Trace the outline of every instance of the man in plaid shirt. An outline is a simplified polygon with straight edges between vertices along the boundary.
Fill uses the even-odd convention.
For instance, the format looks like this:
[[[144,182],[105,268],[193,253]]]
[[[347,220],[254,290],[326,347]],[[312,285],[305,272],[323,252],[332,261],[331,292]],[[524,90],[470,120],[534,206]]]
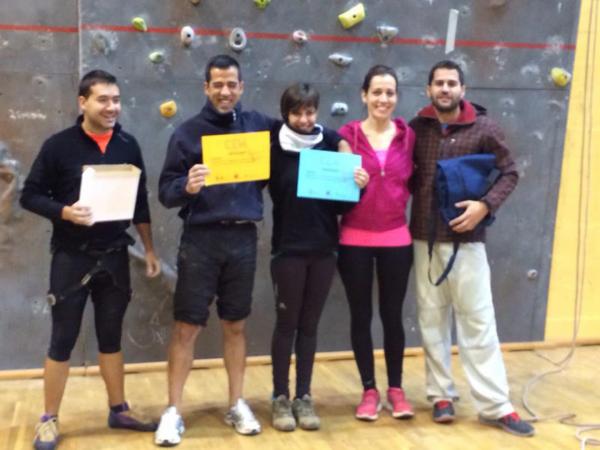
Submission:
[[[485,228],[477,225],[487,216],[495,213],[517,184],[518,174],[501,130],[486,114],[485,109],[465,100],[464,75],[460,66],[451,61],[441,61],[433,66],[429,74],[427,94],[431,101],[410,123],[416,134],[411,230],[414,240],[415,269],[417,290],[418,316],[426,358],[426,387],[428,399],[434,402],[433,420],[439,423],[448,423],[454,420],[453,401],[458,398],[451,372],[451,317],[454,310],[457,332],[457,341],[463,366],[481,422],[520,436],[533,436],[534,430],[530,424],[520,419],[509,399],[509,388],[497,334],[490,282],[490,272],[485,249]],[[496,166],[500,175],[487,193],[481,199],[460,201],[455,207],[463,209],[463,213],[448,223],[444,223],[434,205],[434,181],[436,161],[476,153],[490,153],[496,155]],[[443,283],[436,287],[429,280],[428,273],[429,267],[433,276],[442,272],[454,250],[454,240],[460,243],[454,266]],[[436,229],[431,262],[428,253],[428,242],[432,221]]]

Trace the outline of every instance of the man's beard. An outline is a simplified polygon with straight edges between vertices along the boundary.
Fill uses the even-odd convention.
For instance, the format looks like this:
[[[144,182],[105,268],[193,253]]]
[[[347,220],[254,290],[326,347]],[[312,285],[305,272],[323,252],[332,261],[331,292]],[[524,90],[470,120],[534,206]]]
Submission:
[[[442,113],[448,113],[453,112],[458,108],[459,108],[460,103],[460,99],[453,99],[450,104],[446,105],[440,104],[436,99],[432,98],[431,100],[432,104],[436,110]]]

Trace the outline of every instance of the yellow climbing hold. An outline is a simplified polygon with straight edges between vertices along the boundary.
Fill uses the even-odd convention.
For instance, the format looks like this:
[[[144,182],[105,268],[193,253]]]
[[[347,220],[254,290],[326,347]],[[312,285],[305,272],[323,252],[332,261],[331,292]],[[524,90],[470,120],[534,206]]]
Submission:
[[[345,12],[339,15],[338,18],[340,22],[345,29],[348,29],[354,26],[360,22],[365,19],[365,9],[363,3],[359,3],[353,7]]]
[[[148,29],[147,25],[145,21],[142,17],[134,17],[131,22],[134,28],[139,31],[144,32],[146,32]]]
[[[174,116],[177,112],[177,105],[175,101],[171,100],[165,102],[160,105],[160,112],[163,117],[169,118]]]
[[[551,78],[555,85],[561,87],[565,87],[570,81],[572,76],[569,72],[562,68],[555,67],[551,69]]]

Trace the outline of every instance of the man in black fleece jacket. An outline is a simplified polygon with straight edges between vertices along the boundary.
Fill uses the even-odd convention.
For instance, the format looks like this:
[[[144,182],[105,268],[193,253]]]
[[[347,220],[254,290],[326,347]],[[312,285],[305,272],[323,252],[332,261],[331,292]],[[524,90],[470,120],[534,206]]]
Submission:
[[[153,249],[144,167],[140,149],[134,137],[123,131],[117,120],[121,109],[119,88],[115,77],[106,72],[97,70],[89,73],[82,78],[79,88],[79,104],[82,114],[75,125],[52,136],[43,145],[26,180],[21,199],[22,207],[50,220],[53,224],[50,293],[56,301],[51,309],[52,321],[52,333],[44,370],[45,412],[36,428],[34,447],[39,450],[53,450],[58,442],[58,412],[68,376],[70,355],[78,336],[86,300],[90,293],[94,304],[96,333],[98,340],[100,370],[107,389],[110,411],[108,421],[110,427],[152,431],[156,428],[156,423],[145,423],[133,417],[124,398],[123,362],[121,339],[123,318],[131,295],[127,247],[134,240],[126,233],[130,220],[93,223],[92,210],[78,202],[83,165],[108,164],[132,164],[142,169],[133,219],[145,249],[146,273],[149,277],[156,277],[161,269]],[[91,275],[89,282],[83,280]]]
[[[239,66],[236,60],[226,55],[216,55],[206,65],[204,91],[208,99],[200,113],[180,125],[171,136],[164,165],[159,182],[159,199],[167,208],[180,207],[179,215],[183,220],[183,229],[178,258],[178,277],[174,299],[174,322],[169,349],[168,406],[162,416],[155,438],[155,444],[162,446],[178,445],[184,430],[183,421],[179,413],[184,385],[192,364],[196,339],[207,323],[210,303],[216,298],[217,310],[223,328],[225,365],[228,375],[230,408],[224,420],[241,434],[251,435],[261,432],[260,425],[242,397],[246,350],[244,330],[245,319],[250,313],[256,261],[257,234],[255,222],[262,219],[263,206],[261,189],[265,183],[255,182],[235,183],[205,187],[205,179],[211,169],[202,162],[201,136],[271,130],[275,121],[254,111],[242,111],[239,102],[244,87]]]

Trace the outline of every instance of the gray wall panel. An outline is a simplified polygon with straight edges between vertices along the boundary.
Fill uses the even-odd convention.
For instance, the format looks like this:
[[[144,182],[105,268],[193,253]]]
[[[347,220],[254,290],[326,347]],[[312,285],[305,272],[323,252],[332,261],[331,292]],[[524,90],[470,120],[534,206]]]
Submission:
[[[135,293],[126,321],[123,342],[127,361],[136,362],[164,359],[169,333],[176,254],[181,224],[175,210],[165,210],[157,201],[157,183],[169,136],[179,123],[198,112],[204,102],[202,85],[205,63],[210,56],[223,51],[239,57],[246,84],[243,105],[278,117],[279,96],[292,80],[313,81],[321,92],[321,121],[333,128],[364,114],[359,89],[365,70],[373,64],[384,62],[398,70],[402,98],[397,113],[409,118],[425,103],[424,86],[430,65],[446,57],[443,46],[406,43],[385,46],[370,42],[336,42],[326,36],[353,38],[374,37],[377,24],[397,25],[400,39],[445,39],[449,8],[460,9],[457,39],[467,41],[448,56],[465,64],[469,98],[485,106],[503,126],[522,175],[520,185],[499,214],[496,224],[490,229],[488,252],[493,274],[493,286],[500,338],[504,341],[543,340],[551,250],[569,90],[554,87],[547,76],[553,66],[572,70],[574,51],[563,46],[575,43],[579,5],[577,0],[534,0],[508,3],[504,8],[489,8],[488,1],[452,0],[367,0],[367,20],[350,30],[343,30],[335,16],[354,3],[344,0],[273,1],[263,12],[247,0],[203,0],[197,8],[189,2],[90,0],[39,3],[27,0],[14,5],[0,0],[0,23],[82,27],[82,32],[9,31],[0,27],[0,136],[25,174],[45,137],[71,124],[76,115],[75,91],[79,75],[97,66],[116,73],[120,81],[123,99],[122,124],[139,139],[145,157],[157,248],[168,274],[157,280],[145,280],[142,263],[132,257],[131,268]],[[48,309],[42,301],[47,288],[49,223],[17,209],[8,221],[0,225],[0,369],[40,366],[49,334]],[[265,222],[261,223],[254,309],[248,324],[249,353],[268,354],[274,311],[269,272],[270,202],[266,194]],[[198,36],[190,48],[181,47],[178,30],[183,24],[210,30],[227,30],[239,25],[249,32],[290,34],[298,28],[325,38],[298,46],[288,39],[251,38],[246,49],[237,55],[227,48],[227,35]],[[347,305],[337,276],[321,322],[319,351],[349,349]],[[197,348],[197,356],[212,357],[221,355],[221,335],[214,314]],[[90,313],[73,363],[94,363],[96,347]],[[408,345],[419,345],[413,287],[406,298],[405,321]],[[115,26],[129,27],[132,17],[143,16],[150,27],[171,28],[160,34],[118,30]],[[178,102],[178,114],[169,120],[158,115],[159,104],[172,98]],[[355,58],[349,67],[339,68],[326,59],[333,52],[347,53]],[[330,117],[329,108],[334,101],[346,101],[351,109],[347,117]],[[165,52],[165,63],[150,63],[147,55],[157,49]],[[546,44],[545,48],[503,48],[513,43]],[[381,329],[376,319],[373,327],[376,345],[381,346]],[[538,270],[537,279],[527,278],[529,270]]]

